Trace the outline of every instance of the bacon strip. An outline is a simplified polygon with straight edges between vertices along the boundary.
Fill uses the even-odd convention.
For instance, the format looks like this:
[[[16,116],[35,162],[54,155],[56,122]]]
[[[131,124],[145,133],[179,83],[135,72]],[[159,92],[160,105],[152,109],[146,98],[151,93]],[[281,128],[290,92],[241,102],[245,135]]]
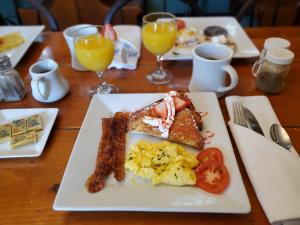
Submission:
[[[112,163],[111,140],[113,135],[111,127],[113,122],[113,118],[103,118],[102,121],[102,135],[100,143],[97,157],[96,166],[94,173],[90,176],[87,182],[87,187],[89,192],[94,193],[100,191],[104,188],[105,182],[104,184],[104,180],[112,171]]]
[[[99,147],[95,171],[92,174],[87,181],[87,187],[89,192],[93,193],[101,191],[105,185],[105,178],[113,172],[116,180],[119,181],[123,180],[125,176],[124,166],[125,160],[125,146],[127,126],[129,115],[126,113],[117,112],[113,118],[102,118],[102,135]]]
[[[129,117],[128,113],[117,112],[114,116],[112,127],[113,133],[112,147],[113,157],[113,170],[114,176],[117,181],[121,181],[124,179],[125,175],[124,167],[125,159],[125,144],[126,138],[127,124]]]

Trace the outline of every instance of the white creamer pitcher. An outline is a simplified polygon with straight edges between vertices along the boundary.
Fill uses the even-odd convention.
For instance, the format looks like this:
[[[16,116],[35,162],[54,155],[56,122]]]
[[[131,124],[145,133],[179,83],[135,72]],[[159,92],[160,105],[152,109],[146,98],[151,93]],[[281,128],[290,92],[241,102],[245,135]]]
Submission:
[[[68,93],[70,88],[68,83],[66,79],[61,75],[58,69],[58,64],[54,60],[50,59],[43,59],[45,60],[39,61],[31,66],[29,70],[30,75],[32,79],[31,82],[32,94],[34,98],[38,101],[48,103],[57,101],[61,99]]]

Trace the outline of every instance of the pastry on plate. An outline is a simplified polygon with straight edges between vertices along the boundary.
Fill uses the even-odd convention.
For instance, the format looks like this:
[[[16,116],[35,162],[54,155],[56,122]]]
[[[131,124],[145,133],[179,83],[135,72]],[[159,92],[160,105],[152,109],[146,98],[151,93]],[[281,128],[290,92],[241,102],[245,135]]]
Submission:
[[[229,34],[226,28],[219,26],[207,26],[203,31],[203,33],[205,37],[205,41],[213,43],[217,43],[226,45],[232,49],[235,53],[237,50],[237,46],[233,40],[229,37]]]
[[[173,91],[168,92],[164,98],[153,103],[131,114],[128,123],[128,131],[132,131],[162,138],[179,143],[188,145],[198,149],[202,149],[204,144],[200,131],[202,128],[203,123],[200,115],[195,109],[190,99],[186,95]]]
[[[197,29],[196,29],[192,27],[186,27],[179,30],[178,30],[177,34],[176,41],[172,50],[172,53],[176,55],[177,54],[189,54],[194,47],[204,41],[205,41],[205,37],[198,32]]]

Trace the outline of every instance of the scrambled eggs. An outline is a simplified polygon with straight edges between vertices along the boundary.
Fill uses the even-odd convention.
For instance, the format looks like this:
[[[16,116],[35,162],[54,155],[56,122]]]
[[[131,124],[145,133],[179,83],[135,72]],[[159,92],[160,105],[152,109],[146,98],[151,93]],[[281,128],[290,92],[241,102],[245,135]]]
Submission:
[[[145,179],[151,179],[153,185],[161,183],[178,186],[189,185],[194,185],[196,182],[196,177],[192,169],[198,165],[198,162],[195,155],[186,151],[184,148],[176,144],[173,144],[166,141],[159,143],[154,143],[152,144],[145,141],[139,141],[138,143],[130,147],[130,151],[128,153],[126,157],[125,166],[126,169],[132,172],[132,173]]]

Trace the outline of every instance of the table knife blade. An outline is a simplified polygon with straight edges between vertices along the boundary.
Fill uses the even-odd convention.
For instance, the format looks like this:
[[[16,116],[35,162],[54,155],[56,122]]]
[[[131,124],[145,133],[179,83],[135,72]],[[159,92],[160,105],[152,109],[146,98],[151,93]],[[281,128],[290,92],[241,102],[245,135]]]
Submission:
[[[248,127],[254,131],[264,136],[264,134],[261,127],[258,122],[256,118],[252,112],[247,108],[243,106],[244,113],[246,117],[247,121]]]

